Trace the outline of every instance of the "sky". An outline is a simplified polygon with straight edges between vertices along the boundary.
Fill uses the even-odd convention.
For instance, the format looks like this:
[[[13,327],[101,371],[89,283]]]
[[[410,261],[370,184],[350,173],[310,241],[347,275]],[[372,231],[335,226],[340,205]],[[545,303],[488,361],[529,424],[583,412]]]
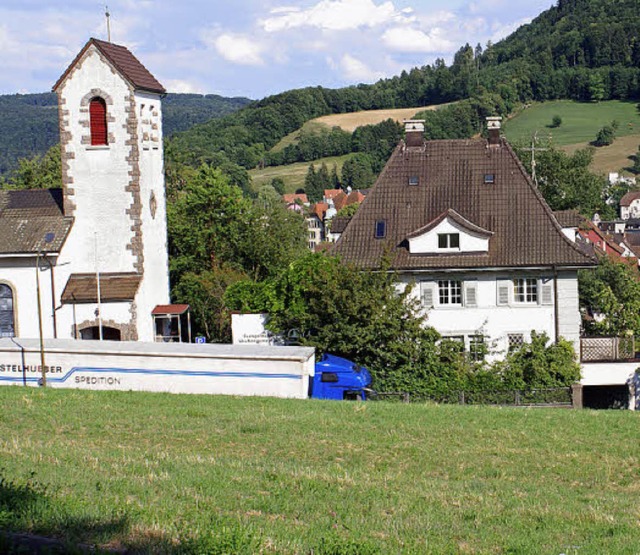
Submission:
[[[433,63],[436,58],[443,58],[449,63],[458,49],[466,43],[486,45],[487,41],[496,42],[553,5],[555,0],[184,0],[107,0],[110,15],[112,42],[127,46],[170,92],[212,93],[230,97],[243,96],[255,99],[286,90],[308,86],[341,87],[398,75],[402,70]],[[105,2],[96,0],[0,0],[0,94],[47,92],[90,37],[106,39]]]

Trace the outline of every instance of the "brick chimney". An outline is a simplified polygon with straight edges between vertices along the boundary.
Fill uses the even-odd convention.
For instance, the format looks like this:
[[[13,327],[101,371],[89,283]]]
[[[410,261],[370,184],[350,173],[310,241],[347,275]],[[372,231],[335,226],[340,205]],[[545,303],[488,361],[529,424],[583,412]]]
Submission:
[[[422,147],[424,143],[425,120],[404,120],[405,130],[405,143],[407,147]]]
[[[501,137],[500,133],[502,117],[487,117],[486,119],[489,136],[488,141],[489,146],[500,146],[501,142]]]

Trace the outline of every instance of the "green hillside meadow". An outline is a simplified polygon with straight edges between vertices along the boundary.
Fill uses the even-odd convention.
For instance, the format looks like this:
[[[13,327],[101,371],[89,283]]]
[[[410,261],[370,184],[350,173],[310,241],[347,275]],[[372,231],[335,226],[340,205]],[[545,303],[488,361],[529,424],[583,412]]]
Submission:
[[[567,100],[560,100],[541,103],[534,103],[519,112],[504,125],[504,133],[511,142],[531,140],[532,135],[537,132],[540,139],[551,137],[556,145],[562,146],[590,142],[594,140],[599,129],[615,120],[619,123],[617,136],[621,137],[631,135],[640,134],[640,113],[635,102],[610,101],[594,102],[578,102]],[[551,121],[556,114],[562,118],[562,125],[557,128],[551,128]]]
[[[376,553],[491,554],[629,554],[640,553],[640,451],[638,447],[638,416],[634,413],[395,404],[382,402],[355,403],[134,393],[45,390],[4,387],[0,389],[0,528],[31,532],[117,548],[128,547],[131,553],[196,553],[371,554]]]

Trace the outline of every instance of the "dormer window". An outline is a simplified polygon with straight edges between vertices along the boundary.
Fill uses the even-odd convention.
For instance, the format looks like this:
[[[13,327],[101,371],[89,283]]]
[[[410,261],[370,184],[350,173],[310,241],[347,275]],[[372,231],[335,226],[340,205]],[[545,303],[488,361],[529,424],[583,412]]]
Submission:
[[[408,184],[411,186],[415,186],[419,185],[419,176],[414,175],[409,177]]]
[[[91,146],[108,145],[107,122],[107,113],[105,100],[99,97],[95,97],[90,102],[89,110],[90,118]]]
[[[376,220],[375,233],[375,238],[377,239],[384,238],[386,235],[386,222],[383,220],[378,220],[377,222]]]
[[[494,184],[495,182],[495,174],[491,173],[487,174],[484,174],[484,183],[487,184]]]
[[[460,233],[444,233],[442,234],[438,234],[438,249],[458,249],[460,246]]]

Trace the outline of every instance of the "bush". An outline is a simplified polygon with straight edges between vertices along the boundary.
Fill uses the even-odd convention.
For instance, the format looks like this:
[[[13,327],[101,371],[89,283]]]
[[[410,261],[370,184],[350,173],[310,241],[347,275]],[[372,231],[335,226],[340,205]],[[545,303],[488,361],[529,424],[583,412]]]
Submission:
[[[598,147],[612,145],[615,139],[615,128],[611,125],[605,125],[599,130],[593,145]]]
[[[554,115],[552,119],[552,122],[551,127],[553,128],[557,128],[561,126],[562,124],[562,118],[558,115]]]

